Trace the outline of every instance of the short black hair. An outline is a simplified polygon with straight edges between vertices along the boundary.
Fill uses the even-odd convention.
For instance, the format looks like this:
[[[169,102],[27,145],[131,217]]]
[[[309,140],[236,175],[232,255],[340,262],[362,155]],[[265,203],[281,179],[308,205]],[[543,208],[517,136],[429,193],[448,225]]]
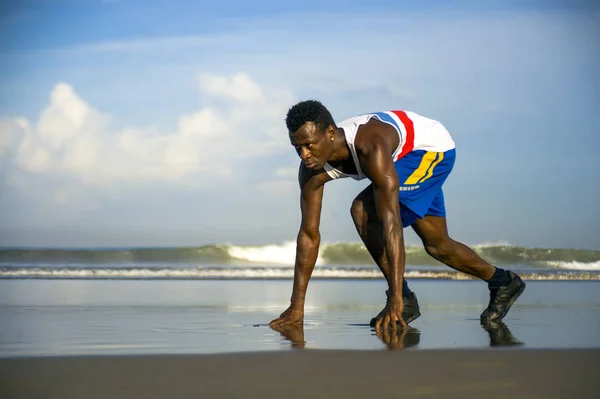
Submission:
[[[313,122],[319,131],[325,131],[325,129],[331,125],[336,126],[333,117],[324,105],[320,102],[316,100],[308,100],[297,103],[291,108],[289,110],[286,117],[286,126],[290,132],[294,132],[307,122]]]

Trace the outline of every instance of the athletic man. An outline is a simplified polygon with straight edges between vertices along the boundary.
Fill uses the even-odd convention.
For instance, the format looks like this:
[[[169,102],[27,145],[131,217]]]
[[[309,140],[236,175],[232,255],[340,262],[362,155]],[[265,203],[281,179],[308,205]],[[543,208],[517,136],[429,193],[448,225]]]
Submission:
[[[501,320],[525,288],[525,284],[518,275],[493,266],[482,259],[471,249],[448,236],[442,186],[452,169],[455,158],[455,144],[449,133],[440,122],[406,111],[392,111],[368,113],[347,119],[336,125],[330,113],[320,102],[312,100],[298,103],[289,110],[286,119],[290,140],[302,161],[299,170],[302,221],[298,235],[294,280],[290,307],[269,325],[280,328],[292,324],[303,324],[305,296],[310,278],[317,259],[320,242],[319,226],[324,184],[338,178],[369,179],[372,183],[353,200],[351,214],[359,235],[388,283],[386,307],[370,322],[378,331],[385,327],[404,327],[420,315],[417,299],[403,278],[405,263],[403,228],[411,226],[420,238],[428,254],[452,268],[488,282],[490,293],[489,305],[481,315],[481,322]]]

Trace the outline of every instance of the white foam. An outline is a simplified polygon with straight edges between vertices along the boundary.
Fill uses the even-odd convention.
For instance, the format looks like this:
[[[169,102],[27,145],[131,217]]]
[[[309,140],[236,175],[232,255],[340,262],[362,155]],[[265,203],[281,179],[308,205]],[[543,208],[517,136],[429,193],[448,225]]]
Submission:
[[[0,278],[43,278],[88,279],[145,279],[210,278],[248,278],[252,279],[269,278],[293,278],[294,272],[293,268],[260,268],[225,268],[171,269],[73,269],[33,268],[5,269],[0,271]],[[373,269],[320,269],[314,271],[313,277],[330,278],[381,278],[381,271]]]
[[[585,263],[586,262],[569,261],[571,262],[559,261],[549,261],[544,263],[549,264],[547,265],[554,267],[571,270],[576,270],[591,271],[600,270],[600,261]]]
[[[471,245],[472,248],[481,248],[500,247],[510,247],[514,246],[505,241],[498,241],[496,242],[485,242]]]
[[[228,248],[228,252],[231,257],[240,260],[248,261],[253,263],[274,265],[289,266],[295,264],[296,250],[296,242],[288,241],[281,244],[258,246],[232,246]],[[323,264],[321,257],[320,256],[317,260],[317,264]]]
[[[0,271],[0,277],[9,278],[54,278],[89,279],[99,278],[112,279],[142,279],[213,278],[247,278],[251,279],[272,278],[293,278],[294,274],[293,268],[210,268],[188,269],[80,269],[23,268],[19,269],[7,269]],[[316,278],[341,278],[358,279],[383,278],[381,272],[377,269],[354,269],[332,268],[314,269],[312,276]],[[426,272],[418,271],[407,271],[405,275],[409,278],[447,278],[455,273]]]
[[[273,267],[248,267],[244,268],[207,268],[185,269],[149,269],[145,268],[127,269],[116,269],[112,268],[100,269],[66,269],[44,268],[10,268],[0,269],[0,278],[72,279],[161,279],[165,280],[176,279],[292,279],[294,274],[293,268]],[[349,279],[383,279],[382,274],[378,269],[364,268],[334,268],[322,267],[314,270],[312,278]],[[566,272],[552,273],[528,273],[522,274],[522,278],[537,280],[600,280],[600,273]],[[405,278],[470,280],[468,275],[451,271],[429,271],[407,270],[405,274]]]

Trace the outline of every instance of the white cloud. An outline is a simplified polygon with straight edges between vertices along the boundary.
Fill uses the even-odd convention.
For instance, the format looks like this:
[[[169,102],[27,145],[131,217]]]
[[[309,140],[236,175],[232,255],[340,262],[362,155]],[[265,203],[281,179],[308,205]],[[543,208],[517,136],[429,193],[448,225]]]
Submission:
[[[12,120],[4,120],[0,119],[0,158],[2,158],[10,149],[14,147],[19,138],[23,131],[29,130],[29,124],[27,120],[23,118],[16,118]]]
[[[53,155],[50,150],[46,147],[40,138],[29,129],[24,129],[21,133],[22,138],[20,141],[16,155],[16,164],[25,171],[33,173],[42,173],[51,167]]]
[[[77,95],[71,86],[65,83],[59,83],[55,87],[50,96],[50,103],[42,112],[37,127],[37,132],[40,138],[50,147],[55,150],[64,147],[71,141],[77,138],[82,134],[91,134],[105,130],[108,120],[109,119],[92,108]]]
[[[37,124],[21,118],[0,121],[0,157],[5,156],[15,147],[14,165],[22,171],[40,175],[67,175],[91,186],[105,186],[120,182],[153,181],[177,181],[193,175],[202,177],[218,176],[222,178],[230,176],[234,163],[240,160],[266,155],[287,148],[287,139],[282,122],[287,109],[294,98],[290,92],[262,88],[247,75],[241,73],[231,76],[222,76],[203,74],[199,75],[199,88],[206,105],[197,111],[179,118],[175,132],[163,132],[153,128],[136,127],[116,128],[111,125],[111,118],[94,108],[80,97],[72,86],[63,82],[57,84],[51,92],[49,103],[41,112]],[[61,200],[74,196],[61,194],[56,198]]]
[[[210,95],[219,96],[233,100],[237,102],[249,103],[263,100],[261,90],[246,74],[238,74],[229,79],[225,77],[223,77],[205,74],[201,74],[199,78],[201,90]]]

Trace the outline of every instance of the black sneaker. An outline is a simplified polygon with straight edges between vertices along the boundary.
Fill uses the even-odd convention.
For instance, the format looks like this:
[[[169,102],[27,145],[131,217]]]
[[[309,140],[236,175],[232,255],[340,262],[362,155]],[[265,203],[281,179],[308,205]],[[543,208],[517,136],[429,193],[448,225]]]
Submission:
[[[416,319],[421,315],[417,298],[413,291],[411,292],[409,297],[403,297],[404,309],[403,307],[402,317],[404,321],[408,324]],[[371,327],[374,327],[377,319],[385,311],[385,307],[375,318],[371,319],[370,324]],[[386,290],[386,306],[389,299],[389,291]]]
[[[509,270],[510,281],[508,284],[495,288],[490,288],[490,300],[487,309],[483,311],[480,317],[482,323],[493,321],[498,321],[505,317],[511,307],[525,289],[526,285],[519,276]]]

